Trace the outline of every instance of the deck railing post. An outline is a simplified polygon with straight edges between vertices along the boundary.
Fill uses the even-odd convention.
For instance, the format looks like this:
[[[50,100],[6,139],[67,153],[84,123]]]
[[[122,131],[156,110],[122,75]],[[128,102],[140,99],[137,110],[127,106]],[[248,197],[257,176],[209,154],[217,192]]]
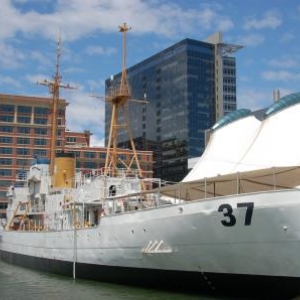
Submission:
[[[237,172],[236,176],[237,174],[237,194],[241,193],[240,192],[240,185],[239,182],[240,184],[239,180],[240,182],[239,177],[239,172]]]
[[[273,177],[273,187],[274,191],[276,188],[276,180],[275,176],[274,167],[272,167]]]

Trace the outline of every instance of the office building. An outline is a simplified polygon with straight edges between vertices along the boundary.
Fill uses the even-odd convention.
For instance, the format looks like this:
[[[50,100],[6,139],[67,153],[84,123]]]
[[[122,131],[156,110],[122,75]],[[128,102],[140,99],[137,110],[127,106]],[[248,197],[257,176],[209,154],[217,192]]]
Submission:
[[[18,180],[19,184],[24,179],[34,157],[50,158],[51,122],[52,124],[52,99],[47,98],[0,94],[0,219],[5,216],[7,204],[6,195],[7,188]],[[74,132],[66,130],[66,109],[69,103],[65,100],[60,98],[58,106],[58,122],[57,131],[58,137],[56,142],[57,150],[62,150],[70,153],[74,153],[76,158],[76,169],[88,172],[93,172],[104,167],[106,156],[106,148],[102,147],[90,147],[90,137],[92,133],[88,130],[81,132]],[[152,177],[152,152],[148,151],[138,151],[138,155],[143,173],[143,177]],[[132,158],[133,152],[127,149],[118,149],[123,161],[130,162]]]
[[[223,43],[221,33],[216,33],[205,41],[185,39],[141,62],[127,69],[128,82],[131,88],[132,99],[137,100],[147,99],[148,104],[132,101],[129,106],[132,133],[134,140],[138,141],[137,145],[138,149],[154,150],[154,176],[170,181],[178,181],[185,177],[188,171],[188,158],[199,156],[203,153],[205,146],[205,132],[223,115],[232,111],[236,110],[236,59],[230,55],[242,47]],[[120,83],[121,73],[112,78],[106,80],[106,92]],[[105,111],[106,140],[108,136],[110,119],[110,108],[108,104]],[[120,132],[119,140],[122,145],[128,144],[128,137]],[[120,124],[125,120],[120,119]]]

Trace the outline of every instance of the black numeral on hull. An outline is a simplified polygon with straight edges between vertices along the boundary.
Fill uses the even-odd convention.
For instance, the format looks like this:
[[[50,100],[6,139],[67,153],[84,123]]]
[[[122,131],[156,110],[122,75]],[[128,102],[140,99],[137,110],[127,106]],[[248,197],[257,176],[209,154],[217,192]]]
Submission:
[[[218,211],[218,212],[222,212],[225,219],[221,220],[222,225],[226,227],[231,227],[235,225],[236,223],[236,218],[234,214],[233,213],[233,209],[231,205],[229,204],[223,204],[219,206]],[[246,202],[244,203],[237,203],[237,208],[246,208],[246,211],[245,216],[244,225],[247,226],[251,225],[251,223],[254,207],[254,203],[252,202]]]

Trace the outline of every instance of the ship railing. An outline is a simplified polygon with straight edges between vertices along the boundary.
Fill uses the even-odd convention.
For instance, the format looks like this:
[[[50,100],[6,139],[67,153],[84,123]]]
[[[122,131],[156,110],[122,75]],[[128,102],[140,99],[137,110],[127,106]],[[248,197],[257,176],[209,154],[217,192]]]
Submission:
[[[41,231],[45,229],[44,225],[42,220],[39,220],[29,219],[22,223],[20,230],[27,231]]]
[[[300,174],[300,166],[289,166],[287,167],[275,167],[253,170],[222,175],[218,175],[214,177],[206,178],[202,178],[198,180],[187,182],[181,182],[172,186],[159,187],[161,197],[177,199],[180,201],[187,201],[202,200],[219,197],[244,194],[266,192],[276,190],[294,189],[299,184]]]
[[[145,179],[145,186],[148,187],[148,190],[142,190],[136,191],[132,190],[131,193],[121,195],[117,192],[115,196],[111,196],[106,199],[104,206],[108,207],[109,214],[122,213],[135,210],[140,210],[152,208],[166,205],[170,205],[174,204],[181,203],[180,197],[166,197],[160,194],[160,188],[173,184],[170,182],[163,181],[160,179],[152,178]]]
[[[19,172],[17,172],[16,177],[16,181],[26,181],[28,177],[29,172],[24,170],[25,171]]]
[[[116,171],[110,168],[107,169],[107,172],[105,172],[105,168],[100,168],[102,169],[97,169],[89,170],[91,169],[77,170],[77,172],[74,181],[76,187],[84,185],[88,183],[89,183],[97,178],[104,176],[111,178],[123,179],[134,179],[139,178],[138,175],[138,170],[129,170],[125,168],[121,168]]]
[[[294,183],[295,179],[300,173],[300,167],[278,167],[272,168],[231,174],[209,178],[205,178],[190,182],[182,182],[175,184],[171,184],[153,179],[148,179],[148,185],[153,188],[128,195],[111,197],[113,207],[117,206],[121,200],[124,204],[124,211],[135,209],[143,209],[165,205],[178,204],[188,201],[206,200],[211,198],[249,193],[265,192],[273,190],[291,189],[295,187]],[[112,212],[118,212],[118,209],[113,209]]]
[[[31,213],[35,213],[44,212],[45,210],[45,205],[43,204],[38,203],[40,204],[35,204],[31,205],[30,211]]]

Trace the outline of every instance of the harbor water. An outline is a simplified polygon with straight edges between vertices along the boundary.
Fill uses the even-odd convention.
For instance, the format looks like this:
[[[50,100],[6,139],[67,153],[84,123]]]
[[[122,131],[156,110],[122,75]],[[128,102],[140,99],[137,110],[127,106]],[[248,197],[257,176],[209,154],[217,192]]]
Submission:
[[[74,280],[71,278],[36,271],[23,268],[5,263],[0,260],[0,299],[3,300],[29,300],[33,299],[46,300],[88,300],[92,299],[111,300],[140,300],[144,299],[151,300],[221,300],[231,300],[240,298],[225,297],[219,296],[217,297],[209,295],[193,295],[186,293],[176,293],[133,287],[98,282],[78,279]]]

